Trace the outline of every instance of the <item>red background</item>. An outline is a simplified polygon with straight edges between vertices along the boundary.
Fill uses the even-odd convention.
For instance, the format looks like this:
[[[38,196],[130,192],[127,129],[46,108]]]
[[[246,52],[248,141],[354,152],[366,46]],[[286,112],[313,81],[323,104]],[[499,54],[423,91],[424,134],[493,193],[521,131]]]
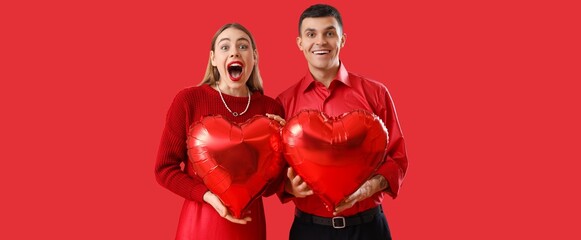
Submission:
[[[1,223],[0,239],[173,239],[182,199],[155,183],[153,167],[167,109],[177,91],[200,82],[207,62],[211,37],[222,24],[235,21],[247,26],[257,39],[261,68],[267,95],[276,96],[306,72],[306,63],[295,43],[298,17],[313,1],[152,1],[3,1],[0,6],[1,149],[0,153]],[[410,168],[399,199],[384,202],[394,239],[579,239],[579,162],[579,129],[580,31],[579,7],[571,1],[359,1],[327,1],[342,11],[348,40],[340,56],[349,70],[383,82],[388,86],[395,101],[408,147]],[[281,205],[275,197],[266,200],[269,240],[286,239],[292,216],[292,204]]]

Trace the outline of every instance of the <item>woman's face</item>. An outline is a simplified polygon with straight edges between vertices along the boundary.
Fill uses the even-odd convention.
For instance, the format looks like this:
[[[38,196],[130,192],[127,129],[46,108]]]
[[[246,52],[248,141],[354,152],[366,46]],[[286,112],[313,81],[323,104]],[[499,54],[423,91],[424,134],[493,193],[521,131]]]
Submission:
[[[252,47],[251,41],[249,36],[241,30],[234,28],[228,28],[218,35],[214,47],[214,51],[211,52],[211,64],[217,68],[220,74],[220,82],[222,82],[233,88],[244,87],[250,76],[254,67],[256,60],[255,50]]]

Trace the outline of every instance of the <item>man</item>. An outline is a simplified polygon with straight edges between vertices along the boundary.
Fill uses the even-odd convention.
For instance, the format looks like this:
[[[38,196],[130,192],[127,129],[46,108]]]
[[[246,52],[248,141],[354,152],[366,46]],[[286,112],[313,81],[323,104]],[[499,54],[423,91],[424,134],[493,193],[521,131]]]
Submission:
[[[355,192],[336,207],[333,212],[328,211],[322,202],[296,173],[292,168],[288,168],[284,191],[279,195],[284,203],[293,199],[296,206],[296,212],[289,239],[315,239],[319,240],[330,239],[391,239],[389,228],[381,207],[384,192],[395,198],[404,178],[407,168],[407,160],[404,142],[393,103],[385,85],[349,72],[339,59],[340,50],[345,46],[345,35],[340,14],[333,6],[318,4],[309,7],[302,14],[299,20],[299,35],[296,40],[299,48],[304,54],[308,64],[309,73],[297,83],[279,95],[277,100],[281,102],[285,110],[285,117],[290,118],[303,109],[315,109],[323,112],[330,116],[337,116],[343,113],[358,109],[368,110],[381,118],[388,130],[389,140],[385,162],[379,167],[378,171]]]

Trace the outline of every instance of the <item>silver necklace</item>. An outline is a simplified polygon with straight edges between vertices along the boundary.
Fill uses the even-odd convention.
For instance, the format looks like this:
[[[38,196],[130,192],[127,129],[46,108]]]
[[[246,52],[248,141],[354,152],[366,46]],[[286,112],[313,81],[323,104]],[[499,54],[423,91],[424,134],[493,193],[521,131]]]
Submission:
[[[232,111],[228,106],[223,96],[219,87],[218,83],[216,83],[216,86],[217,88],[222,101],[227,110],[235,117],[242,115],[247,112],[248,109],[250,104],[251,98],[250,90],[248,88],[248,102],[246,107],[244,111],[240,112],[240,113]]]

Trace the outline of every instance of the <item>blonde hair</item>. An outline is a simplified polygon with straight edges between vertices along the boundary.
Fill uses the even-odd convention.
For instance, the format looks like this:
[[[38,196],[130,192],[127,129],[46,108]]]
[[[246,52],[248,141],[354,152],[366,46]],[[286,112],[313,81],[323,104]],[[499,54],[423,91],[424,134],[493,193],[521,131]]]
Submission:
[[[253,51],[256,51],[256,45],[253,37],[249,31],[245,27],[240,24],[236,23],[229,23],[222,26],[215,34],[212,39],[211,44],[211,51],[215,51],[215,44],[218,37],[223,31],[229,28],[234,28],[242,31],[248,35],[250,39]],[[253,69],[246,84],[251,91],[258,91],[263,94],[262,78],[261,77],[258,66],[258,56],[256,56],[255,64]],[[220,79],[220,75],[217,67],[213,66],[212,65],[210,56],[209,59],[204,77],[198,86],[203,84],[214,85]]]

